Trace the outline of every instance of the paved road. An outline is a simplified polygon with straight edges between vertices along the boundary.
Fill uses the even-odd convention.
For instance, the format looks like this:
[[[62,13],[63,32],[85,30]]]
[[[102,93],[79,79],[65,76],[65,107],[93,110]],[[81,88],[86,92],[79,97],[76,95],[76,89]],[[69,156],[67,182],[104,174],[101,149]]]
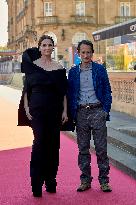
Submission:
[[[9,100],[17,105],[19,104],[20,97],[21,95],[21,91],[16,89],[11,88],[6,86],[0,85],[0,99],[1,97],[6,99]]]
[[[33,138],[32,132],[31,128],[27,127],[17,127],[17,123],[18,107],[19,102],[21,94],[21,91],[13,89],[8,87],[0,86],[0,150],[6,150],[11,149],[24,147],[31,146]]]

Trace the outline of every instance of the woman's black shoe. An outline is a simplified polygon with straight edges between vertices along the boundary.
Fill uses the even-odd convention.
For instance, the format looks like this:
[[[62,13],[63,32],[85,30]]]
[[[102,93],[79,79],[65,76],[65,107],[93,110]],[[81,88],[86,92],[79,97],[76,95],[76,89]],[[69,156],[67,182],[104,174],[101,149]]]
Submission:
[[[54,180],[46,181],[46,186],[45,184],[46,190],[47,192],[52,193],[56,193],[56,188],[57,184],[56,179],[52,179]]]
[[[51,186],[46,186],[46,191],[50,193],[56,193],[56,186],[53,186],[49,185]]]
[[[31,178],[31,183],[33,195],[35,197],[42,197],[42,188],[43,182],[39,179],[35,177],[36,178],[32,177],[34,178]]]
[[[33,196],[36,197],[42,197],[42,191],[36,191],[38,192],[33,191]]]
[[[42,197],[42,187],[37,187],[39,188],[35,187],[32,187],[33,196],[36,197]]]

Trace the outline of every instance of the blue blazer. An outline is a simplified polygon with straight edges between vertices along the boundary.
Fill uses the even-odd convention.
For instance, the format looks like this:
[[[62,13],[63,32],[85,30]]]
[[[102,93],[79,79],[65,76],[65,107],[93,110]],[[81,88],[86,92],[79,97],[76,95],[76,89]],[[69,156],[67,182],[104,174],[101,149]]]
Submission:
[[[93,62],[92,63],[92,76],[94,88],[96,95],[97,98],[101,103],[103,107],[103,110],[108,113],[107,119],[105,120],[109,121],[110,119],[109,113],[111,108],[112,99],[111,92],[111,88],[109,80],[106,69],[100,64]],[[76,118],[78,103],[79,94],[80,86],[80,66],[78,65],[74,66],[72,66],[70,70],[69,69],[68,80],[68,98],[71,115],[74,121]]]

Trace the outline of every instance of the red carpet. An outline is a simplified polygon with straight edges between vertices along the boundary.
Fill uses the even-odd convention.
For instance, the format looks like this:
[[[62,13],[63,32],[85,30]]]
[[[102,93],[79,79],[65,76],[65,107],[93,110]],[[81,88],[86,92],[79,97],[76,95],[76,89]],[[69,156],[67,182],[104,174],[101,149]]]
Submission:
[[[111,166],[110,179],[111,179],[110,183],[112,187],[113,191],[110,193],[105,193],[101,192],[97,178],[98,172],[96,163],[96,159],[94,155],[92,155],[92,174],[94,178],[92,184],[92,189],[82,193],[77,193],[76,189],[80,182],[79,179],[79,175],[80,173],[77,164],[77,147],[76,143],[62,134],[61,135],[60,163],[60,165],[57,180],[58,181],[57,192],[56,194],[50,194],[45,191],[43,186],[43,197],[39,199],[33,198],[31,191],[30,183],[29,170],[29,165],[31,148],[22,148],[9,150],[0,152],[0,205],[78,205],[76,204],[85,205],[136,205],[136,181],[121,172],[115,168]]]

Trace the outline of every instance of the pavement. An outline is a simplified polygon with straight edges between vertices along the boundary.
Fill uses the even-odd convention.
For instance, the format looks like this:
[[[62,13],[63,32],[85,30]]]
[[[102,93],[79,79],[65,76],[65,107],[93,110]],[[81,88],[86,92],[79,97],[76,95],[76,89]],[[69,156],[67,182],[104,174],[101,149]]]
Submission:
[[[27,127],[19,127],[17,126],[18,108],[20,97],[22,92],[11,88],[0,86],[0,151],[27,147],[31,146],[33,139],[32,131],[31,128]],[[24,134],[25,132],[25,136]]]
[[[110,114],[111,116],[110,122],[107,122],[107,127],[114,129],[118,131],[122,131],[121,132],[129,134],[131,136],[132,136],[136,137],[136,117],[131,116],[125,113],[114,111],[112,110]]]

